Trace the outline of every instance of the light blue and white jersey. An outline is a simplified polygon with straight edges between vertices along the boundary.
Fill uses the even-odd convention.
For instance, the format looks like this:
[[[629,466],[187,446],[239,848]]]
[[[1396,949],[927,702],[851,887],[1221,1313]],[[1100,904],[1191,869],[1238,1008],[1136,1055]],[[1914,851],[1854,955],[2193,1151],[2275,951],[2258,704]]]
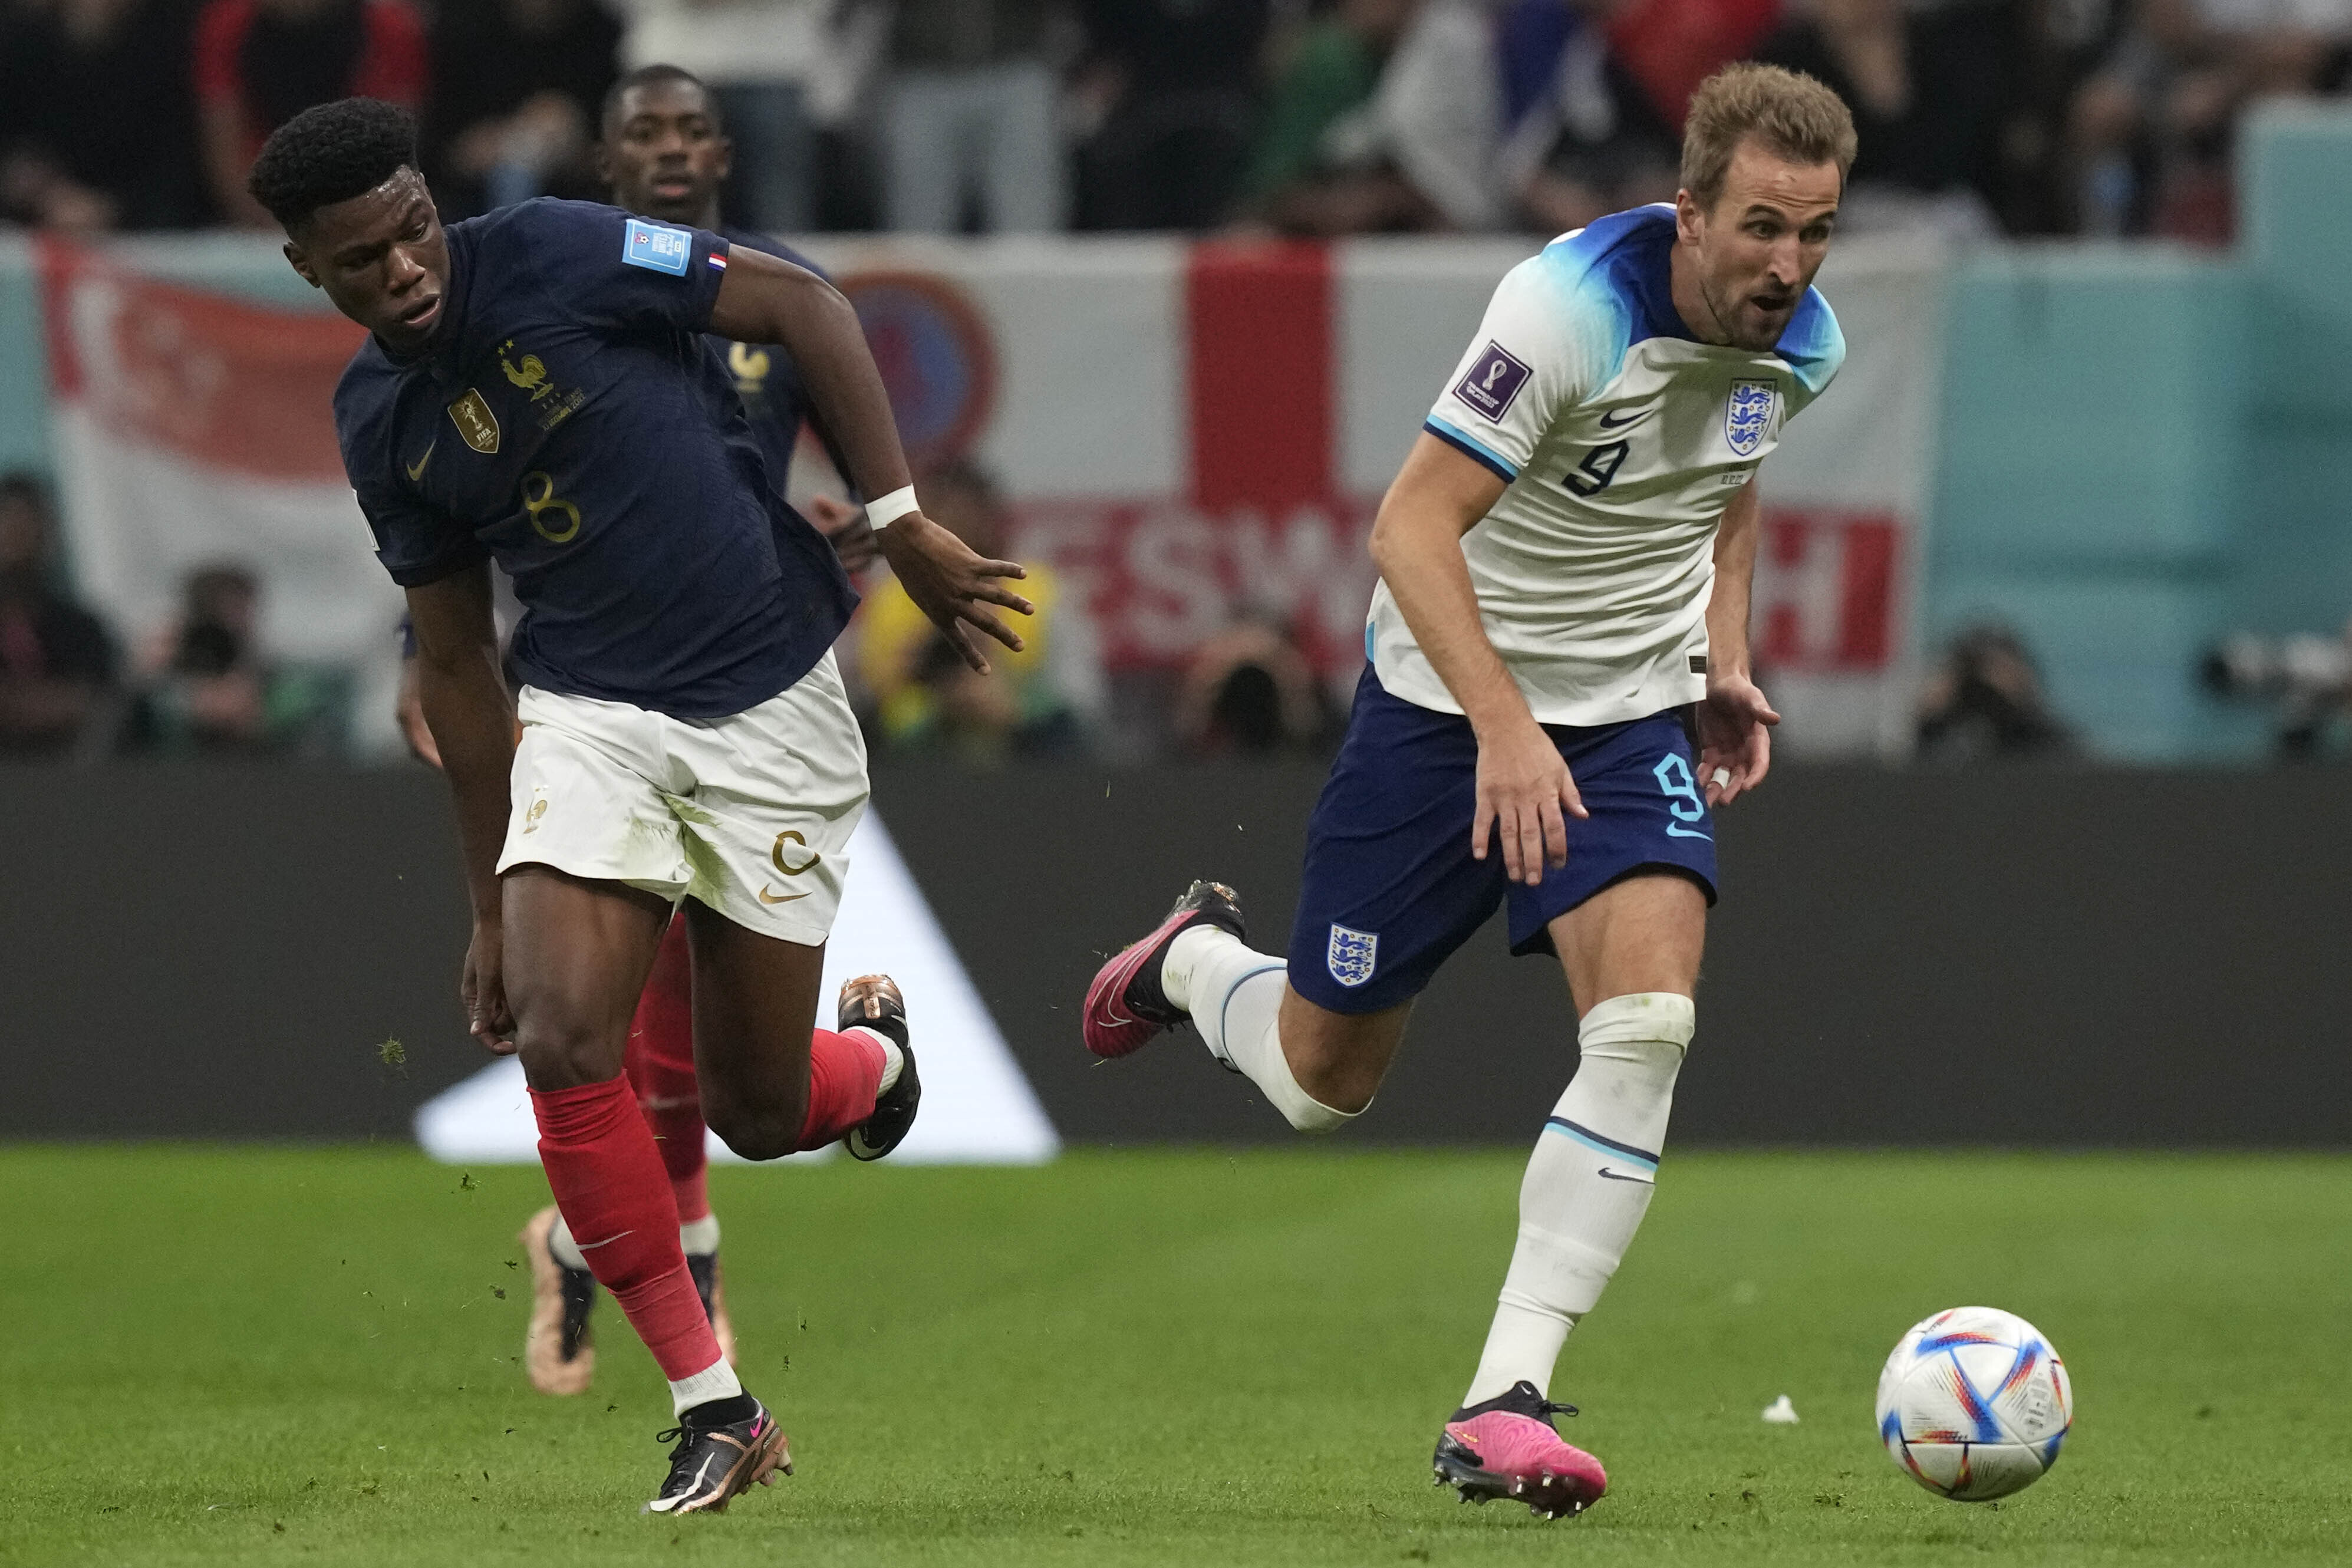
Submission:
[[[1823,391],[1844,358],[1844,341],[1826,301],[1810,288],[1776,347],[1762,353],[1702,343],[1690,334],[1670,300],[1669,261],[1675,231],[1675,208],[1661,204],[1611,216],[1559,238],[1504,278],[1475,340],[1424,426],[1507,481],[1504,496],[1462,542],[1486,632],[1541,722],[1583,726],[1626,721],[1702,699],[1715,533],[1723,512],[1777,443],[1783,423]],[[1367,647],[1382,686],[1405,700],[1444,712],[1462,710],[1415,642],[1384,580],[1372,595]]]

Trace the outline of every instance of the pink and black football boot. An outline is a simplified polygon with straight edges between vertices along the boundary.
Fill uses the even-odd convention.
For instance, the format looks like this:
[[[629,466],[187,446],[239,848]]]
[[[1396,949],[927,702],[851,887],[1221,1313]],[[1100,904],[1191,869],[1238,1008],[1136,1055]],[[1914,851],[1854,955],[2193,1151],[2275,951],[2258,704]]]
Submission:
[[[1454,1487],[1465,1503],[1503,1498],[1526,1502],[1538,1517],[1555,1519],[1577,1515],[1601,1499],[1606,1489],[1606,1473],[1598,1459],[1561,1440],[1549,1418],[1555,1415],[1576,1415],[1574,1405],[1547,1401],[1532,1384],[1523,1380],[1499,1396],[1457,1411],[1444,1428],[1433,1457],[1434,1485]]]
[[[1214,881],[1195,880],[1175,904],[1162,923],[1145,938],[1122,950],[1101,967],[1091,984],[1085,1004],[1082,1026],[1086,1047],[1100,1058],[1117,1058],[1130,1054],[1159,1034],[1184,1020],[1187,1015],[1169,1003],[1161,984],[1162,965],[1168,947],[1179,933],[1201,923],[1213,923],[1246,941],[1245,927],[1235,892]]]

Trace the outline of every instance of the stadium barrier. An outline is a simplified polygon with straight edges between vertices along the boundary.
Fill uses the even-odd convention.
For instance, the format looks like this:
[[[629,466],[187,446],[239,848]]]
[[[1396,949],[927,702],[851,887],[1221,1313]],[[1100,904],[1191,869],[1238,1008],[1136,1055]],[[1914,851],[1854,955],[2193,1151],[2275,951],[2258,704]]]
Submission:
[[[2352,879],[2339,782],[2327,773],[2156,773],[2103,770],[1929,774],[1790,767],[1723,819],[1726,896],[1715,920],[1695,1052],[1677,1095],[1675,1144],[2305,1146],[2352,1144],[2352,1007],[2347,1007],[2341,891]],[[466,911],[442,785],[422,772],[196,768],[0,773],[1,881],[16,894],[0,910],[0,1138],[406,1139],[417,1106],[481,1068],[454,1000]],[[1077,1043],[1077,1005],[1100,952],[1145,931],[1187,877],[1215,874],[1242,889],[1262,946],[1284,945],[1305,823],[1322,770],[1307,766],[1124,772],[883,770],[876,798],[906,860],[1060,1138],[1079,1144],[1275,1140],[1290,1136],[1244,1081],[1209,1068],[1189,1036],[1099,1068]],[[1507,959],[1495,926],[1472,941],[1425,998],[1393,1079],[1350,1141],[1521,1143],[1530,1138],[1570,1071],[1572,1034],[1555,964]]]

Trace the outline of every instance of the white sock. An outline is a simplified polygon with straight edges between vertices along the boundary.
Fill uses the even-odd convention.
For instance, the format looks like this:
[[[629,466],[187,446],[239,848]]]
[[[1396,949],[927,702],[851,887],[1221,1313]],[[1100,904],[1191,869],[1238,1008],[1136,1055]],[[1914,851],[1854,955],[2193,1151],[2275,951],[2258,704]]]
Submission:
[[[675,1415],[682,1415],[686,1409],[712,1401],[741,1395],[743,1389],[732,1366],[722,1356],[709,1367],[687,1378],[669,1381]]]
[[[565,1219],[560,1211],[548,1237],[549,1250],[555,1259],[565,1268],[584,1270],[589,1267]]]
[[[877,1093],[886,1092],[894,1087],[901,1076],[905,1060],[904,1050],[887,1035],[878,1030],[860,1026],[855,1031],[864,1033],[882,1046],[887,1060],[877,1088]]]
[[[1179,934],[1163,961],[1163,989],[1171,1004],[1186,1009],[1213,1055],[1240,1070],[1260,1088],[1273,1105],[1299,1131],[1324,1134],[1341,1127],[1362,1112],[1343,1112],[1317,1101],[1297,1083],[1281,1046],[1278,1030],[1279,1008],[1286,984],[1285,962],[1254,951],[1222,928],[1203,922]]]
[[[688,1254],[707,1256],[717,1252],[721,1233],[716,1215],[713,1212],[696,1221],[681,1224],[679,1233],[682,1250]]]
[[[1480,1363],[1464,1404],[1475,1405],[1503,1393],[1523,1379],[1547,1394],[1554,1363],[1571,1328],[1593,1307],[1619,1265],[1650,1203],[1676,1075],[1696,1026],[1693,1001],[1668,992],[1613,997],[1591,1009],[1580,1027],[1580,1065],[1538,1139],[1522,1183],[1518,1237]]]

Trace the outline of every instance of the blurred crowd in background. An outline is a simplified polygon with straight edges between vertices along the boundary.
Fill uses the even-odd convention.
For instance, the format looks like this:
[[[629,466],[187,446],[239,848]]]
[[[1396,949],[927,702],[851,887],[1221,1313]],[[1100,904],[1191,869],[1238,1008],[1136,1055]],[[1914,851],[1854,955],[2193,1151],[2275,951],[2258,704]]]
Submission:
[[[881,758],[947,758],[984,766],[1015,759],[1321,756],[1338,744],[1348,693],[1317,673],[1281,617],[1242,611],[1153,694],[1151,719],[1139,734],[1132,711],[1118,716],[1089,615],[1047,563],[1029,561],[1023,590],[1036,605],[1020,653],[995,652],[990,676],[972,673],[883,570],[864,573],[865,603],[837,651],[870,747]],[[58,521],[46,483],[20,471],[0,476],[0,762],[94,762],[117,755],[341,759],[354,753],[362,671],[273,659],[258,635],[261,580],[247,565],[224,562],[189,573],[176,616],[132,649],[72,595],[58,564]],[[2081,754],[2072,726],[2051,707],[2033,655],[2012,628],[1988,623],[1963,629],[1921,674],[1916,759],[1930,767],[2064,761]],[[2200,675],[2216,695],[2254,699],[2276,714],[2275,754],[2289,761],[2344,753],[2352,735],[2352,624],[2338,637],[2227,639],[2211,652]],[[963,459],[925,476],[927,512],[985,555],[1007,552],[1011,515],[985,470]],[[406,679],[374,727],[397,731],[414,753],[430,758],[431,742]]]
[[[402,101],[420,113],[426,172],[451,216],[541,194],[596,195],[589,151],[603,95],[622,68],[668,60],[713,83],[739,149],[729,217],[756,229],[986,232],[1262,228],[1312,235],[1407,231],[1562,231],[1603,212],[1673,195],[1679,122],[1694,86],[1727,60],[1759,58],[1811,71],[1849,100],[1863,132],[1849,224],[1927,224],[1954,234],[2157,233],[2216,243],[2229,237],[2231,128],[2259,96],[2336,94],[2346,86],[2352,0],[0,0],[0,216],[75,231],[264,225],[242,176],[267,132],[306,106],[356,92]]]

